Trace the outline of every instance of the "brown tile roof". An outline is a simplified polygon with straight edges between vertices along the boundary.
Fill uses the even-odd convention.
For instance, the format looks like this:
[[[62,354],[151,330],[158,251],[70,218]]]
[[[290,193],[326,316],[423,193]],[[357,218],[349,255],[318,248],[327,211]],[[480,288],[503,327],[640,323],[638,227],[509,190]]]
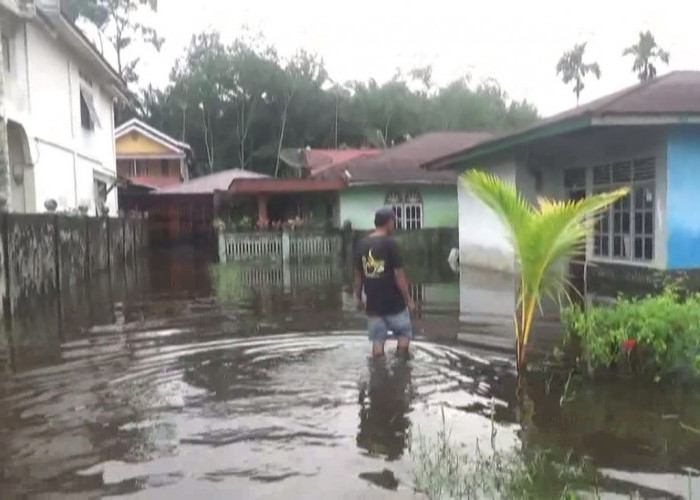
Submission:
[[[613,114],[645,114],[700,113],[700,71],[676,71],[654,79],[634,85],[571,110],[561,113],[550,118],[545,121],[557,121],[563,118],[591,113],[598,115]]]
[[[409,183],[420,182],[443,183],[452,183],[456,181],[456,174],[450,171],[442,172],[430,172],[419,167],[422,163],[465,149],[492,137],[488,132],[434,132],[422,135],[385,150],[378,154],[370,156],[365,156],[334,165],[315,174],[313,178],[345,177],[350,184],[357,183]]]
[[[192,179],[190,181],[157,190],[155,194],[208,194],[217,191],[224,191],[228,190],[233,181],[237,179],[266,179],[271,177],[266,175],[239,169],[231,169]]]
[[[422,166],[430,169],[449,168],[464,155],[472,153],[477,154],[485,150],[492,152],[505,149],[511,145],[513,141],[524,143],[542,136],[545,129],[575,122],[581,120],[580,128],[593,125],[593,119],[621,117],[638,118],[662,115],[677,115],[700,114],[700,71],[676,71],[654,79],[631,86],[614,93],[539,121],[534,125],[512,134],[500,136],[435,159],[422,162]],[[554,131],[547,135],[557,135]]]
[[[153,189],[164,188],[179,184],[180,184],[180,180],[178,178],[168,177],[144,176],[134,176],[126,178],[128,183]]]
[[[372,156],[378,154],[382,151],[380,149],[339,149],[335,150],[311,149],[305,152],[306,165],[311,169],[312,175],[319,173],[324,170],[330,168],[334,165],[339,163],[343,163],[359,157]]]

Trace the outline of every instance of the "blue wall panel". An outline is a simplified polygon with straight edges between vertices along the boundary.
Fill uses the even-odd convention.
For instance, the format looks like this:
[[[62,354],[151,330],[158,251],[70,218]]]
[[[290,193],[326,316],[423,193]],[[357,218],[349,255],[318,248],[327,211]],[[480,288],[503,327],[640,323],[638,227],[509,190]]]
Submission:
[[[700,127],[685,126],[671,130],[668,137],[667,178],[668,182],[667,199],[668,245],[668,269],[679,269],[700,268]]]

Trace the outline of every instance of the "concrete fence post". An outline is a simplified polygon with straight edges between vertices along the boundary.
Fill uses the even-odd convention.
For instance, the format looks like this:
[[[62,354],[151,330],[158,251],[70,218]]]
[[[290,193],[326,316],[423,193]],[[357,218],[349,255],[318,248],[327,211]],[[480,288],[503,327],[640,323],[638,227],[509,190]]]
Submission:
[[[106,228],[107,246],[107,269],[110,276],[113,268],[113,264],[112,260],[113,258],[112,251],[112,247],[111,240],[112,242],[111,226],[109,218],[105,217],[104,219]]]
[[[224,263],[227,261],[226,248],[225,234],[223,229],[219,229],[217,232],[218,238],[218,254],[220,263]]]
[[[55,283],[55,290],[58,294],[60,300],[61,282],[60,264],[61,260],[60,242],[59,223],[59,215],[54,215],[52,219],[54,231],[53,230],[54,261]]]
[[[86,267],[84,271],[84,278],[90,279],[92,274],[91,270],[92,264],[91,246],[89,224],[90,218],[86,216],[84,218],[84,233],[86,250],[85,257],[85,263]]]
[[[127,259],[126,240],[126,218],[120,218],[121,226],[122,227],[121,234],[122,239],[121,244],[122,251],[121,260],[122,264],[126,263]]]
[[[1,281],[3,298],[2,302],[3,308],[3,313],[7,319],[12,315],[11,286],[10,278],[9,231],[9,220],[10,215],[6,212],[1,212],[0,216],[2,244],[2,268],[3,278]]]
[[[282,259],[284,264],[289,264],[291,256],[291,246],[290,235],[288,231],[284,230],[282,234]]]

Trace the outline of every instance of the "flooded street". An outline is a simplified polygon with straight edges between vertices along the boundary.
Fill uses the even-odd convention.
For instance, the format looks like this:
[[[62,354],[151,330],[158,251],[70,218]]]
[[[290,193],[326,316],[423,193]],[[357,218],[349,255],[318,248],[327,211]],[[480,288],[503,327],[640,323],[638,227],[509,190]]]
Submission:
[[[413,292],[424,303],[412,360],[403,363],[390,353],[385,360],[370,360],[363,320],[346,289],[350,281],[341,264],[316,264],[284,270],[271,267],[211,266],[188,251],[152,254],[131,268],[114,273],[6,328],[0,337],[0,476],[3,498],[88,498],[118,496],[148,498],[412,498],[414,461],[409,449],[413,438],[437,434],[444,414],[454,444],[474,447],[477,441],[488,443],[494,428],[498,446],[559,448],[578,457],[588,456],[605,477],[599,486],[612,498],[626,498],[637,489],[644,498],[685,498],[694,489],[700,496],[700,482],[694,475],[700,461],[700,395],[682,388],[638,386],[632,381],[571,388],[566,403],[561,398],[565,377],[529,378],[525,388],[527,403],[518,402],[511,355],[469,324],[458,277],[439,267],[415,266]],[[459,333],[485,339],[468,346],[457,341]]]

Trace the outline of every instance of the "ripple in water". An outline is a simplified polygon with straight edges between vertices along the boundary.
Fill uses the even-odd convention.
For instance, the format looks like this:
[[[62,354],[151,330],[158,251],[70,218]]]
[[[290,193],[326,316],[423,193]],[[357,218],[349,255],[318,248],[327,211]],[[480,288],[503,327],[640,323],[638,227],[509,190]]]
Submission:
[[[205,494],[209,497],[253,488],[257,496],[308,492],[362,494],[366,492],[410,492],[411,464],[407,449],[411,433],[433,433],[439,427],[441,408],[445,408],[455,438],[467,441],[490,434],[490,410],[493,397],[499,407],[507,407],[499,380],[510,380],[510,365],[482,359],[457,348],[414,342],[413,359],[406,362],[389,355],[383,360],[368,359],[369,345],[363,335],[338,331],[316,335],[297,333],[259,337],[185,342],[192,337],[186,330],[168,329],[126,333],[101,327],[83,339],[64,345],[63,364],[22,373],[3,383],[0,404],[10,409],[4,427],[18,430],[1,438],[6,450],[5,475],[14,490],[96,494],[170,495]],[[503,440],[514,440],[514,433],[504,424]]]

